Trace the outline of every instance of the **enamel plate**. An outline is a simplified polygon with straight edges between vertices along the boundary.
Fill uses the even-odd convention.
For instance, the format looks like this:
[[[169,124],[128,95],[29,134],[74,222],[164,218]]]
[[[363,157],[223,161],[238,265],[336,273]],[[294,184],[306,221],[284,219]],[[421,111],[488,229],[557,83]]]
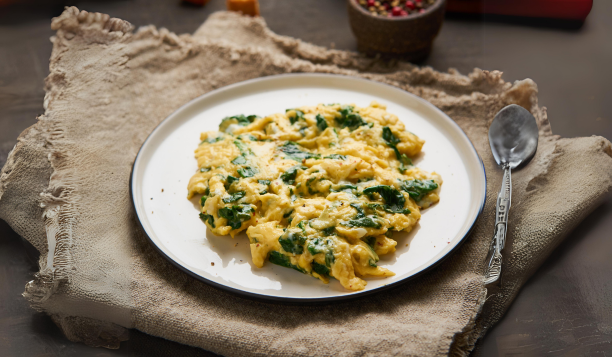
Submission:
[[[484,205],[486,192],[486,179],[483,164],[469,139],[454,121],[425,100],[391,86],[371,81],[343,76],[312,74],[293,74],[260,78],[224,87],[192,100],[161,122],[144,143],[134,163],[131,181],[132,199],[141,225],[155,248],[181,270],[206,283],[241,295],[267,300],[291,303],[343,300],[378,292],[404,282],[433,267],[457,248],[470,232]],[[397,252],[383,256],[378,264],[395,272],[395,276],[387,278],[367,278],[366,290],[355,292],[346,290],[333,278],[328,285],[310,276],[267,262],[262,269],[252,264],[248,239],[244,233],[235,237],[213,235],[199,218],[198,198],[186,200],[188,181],[198,168],[194,154],[201,132],[216,130],[223,117],[239,114],[264,116],[284,111],[288,108],[325,103],[354,104],[363,108],[374,100],[386,105],[389,112],[397,115],[405,124],[407,129],[426,141],[421,155],[414,160],[415,165],[425,170],[438,172],[443,180],[439,203],[422,211],[422,218],[411,233],[395,233],[393,238],[398,241]]]

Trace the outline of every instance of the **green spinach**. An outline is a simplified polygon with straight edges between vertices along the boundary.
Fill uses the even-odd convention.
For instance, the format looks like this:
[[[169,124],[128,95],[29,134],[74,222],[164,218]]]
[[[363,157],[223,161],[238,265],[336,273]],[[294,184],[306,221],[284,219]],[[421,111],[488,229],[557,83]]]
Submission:
[[[322,276],[329,276],[330,270],[327,266],[323,265],[313,261],[312,264],[312,270],[318,274]]]
[[[284,250],[289,253],[298,254],[302,254],[304,250],[304,243],[306,242],[306,238],[299,233],[289,232],[285,232],[278,240]]]
[[[412,160],[406,155],[400,153],[396,146],[400,141],[392,132],[389,127],[384,126],[382,136],[384,141],[395,151],[396,157],[400,163],[399,172],[404,173],[408,168],[408,166],[412,165]]]
[[[300,165],[296,165],[288,169],[283,173],[280,176],[280,177],[284,183],[289,185],[293,185],[295,184],[295,180],[298,173],[298,170],[305,170],[308,168],[307,167]]]
[[[233,124],[237,124],[241,126],[246,126],[252,123],[260,117],[256,115],[250,115],[246,116],[242,114],[238,115],[226,117],[222,120],[219,126],[219,131],[225,132],[229,126]]]
[[[333,253],[333,242],[331,239],[327,239],[315,238],[317,239],[310,240],[307,245],[307,250],[313,255],[323,253],[325,256],[325,263],[327,267],[331,267],[331,265],[335,260]]]
[[[208,214],[200,213],[199,216],[201,220],[205,223],[208,222],[209,224],[212,228],[215,228],[214,219],[214,217],[213,216]]]
[[[344,160],[348,159],[347,158],[347,156],[339,154],[332,154],[327,156],[323,157],[326,159]]]
[[[232,160],[231,163],[235,165],[244,165],[248,162],[247,161],[245,157],[241,155]]]
[[[404,209],[405,199],[401,192],[390,186],[384,185],[376,185],[363,190],[363,193],[369,195],[370,199],[374,193],[378,193],[385,201],[384,209],[388,212],[393,213],[400,213],[407,214],[411,212],[407,209]]]
[[[367,244],[372,248],[376,247],[375,246],[376,241],[376,237],[372,236],[367,237],[363,238],[363,241]]]
[[[332,227],[324,228],[322,231],[322,233],[326,236],[335,235],[335,228],[333,225]]]
[[[320,114],[317,114],[316,116],[317,126],[320,131],[324,131],[328,126],[327,122],[324,117]]]
[[[239,181],[239,178],[234,177],[230,175],[228,175],[225,182],[224,186],[227,192],[233,183]]]
[[[352,131],[363,125],[368,125],[368,123],[364,121],[360,115],[354,112],[354,106],[344,106],[339,109],[340,117],[335,120],[341,128],[348,128]]]
[[[218,142],[224,139],[226,137],[222,135],[217,135],[216,137],[212,138],[208,138],[202,141],[200,144],[206,143],[211,144]]]
[[[237,171],[240,176],[244,178],[252,177],[258,173],[258,170],[252,167],[248,166],[244,166],[244,167],[238,169]]]
[[[438,184],[431,180],[422,180],[417,179],[413,180],[408,180],[402,181],[400,188],[409,194],[409,196],[417,202],[421,200],[425,195],[434,190],[438,188]]]
[[[285,154],[287,158],[300,162],[301,162],[305,159],[311,159],[309,158],[319,159],[322,157],[318,154],[316,154],[301,150],[300,145],[292,141],[288,141],[283,145],[279,147],[279,150]]]
[[[362,208],[358,205],[354,203],[349,204],[358,211],[357,215],[353,219],[341,223],[342,225],[350,228],[359,227],[376,228],[380,228],[381,224],[378,219],[374,216],[370,215],[371,216],[366,216]]]
[[[292,111],[293,110],[295,113],[295,115],[293,115],[289,116],[290,123],[293,125],[294,124],[298,121],[300,120],[304,120],[304,113],[300,110],[294,109],[286,109],[286,112]]]
[[[254,209],[249,205],[233,205],[235,206],[221,208],[218,213],[220,217],[227,219],[227,225],[234,229],[239,229],[244,221],[251,219]]]
[[[272,251],[270,254],[269,261],[274,264],[285,267],[294,269],[302,273],[306,273],[301,267],[291,264],[290,258],[287,256],[281,253],[276,251]]]
[[[224,198],[221,200],[225,203],[230,203],[235,202],[239,200],[245,196],[245,191],[238,191],[238,192],[231,194],[230,195],[230,196]]]

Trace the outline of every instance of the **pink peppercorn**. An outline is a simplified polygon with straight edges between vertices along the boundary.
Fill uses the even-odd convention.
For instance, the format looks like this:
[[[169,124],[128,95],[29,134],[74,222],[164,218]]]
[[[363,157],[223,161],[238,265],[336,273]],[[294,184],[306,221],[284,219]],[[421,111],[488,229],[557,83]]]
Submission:
[[[411,9],[409,10],[413,10],[415,9],[415,5],[413,1],[408,0],[405,4],[406,8]]]
[[[419,12],[421,14],[426,12],[425,9],[420,9]]]
[[[375,0],[367,0],[367,6],[370,7],[375,6]]]
[[[408,13],[405,11],[403,10],[400,12],[400,16],[408,16]]]
[[[392,15],[395,16],[400,16],[401,12],[403,11],[400,7],[396,6],[397,7],[393,7],[392,11]]]

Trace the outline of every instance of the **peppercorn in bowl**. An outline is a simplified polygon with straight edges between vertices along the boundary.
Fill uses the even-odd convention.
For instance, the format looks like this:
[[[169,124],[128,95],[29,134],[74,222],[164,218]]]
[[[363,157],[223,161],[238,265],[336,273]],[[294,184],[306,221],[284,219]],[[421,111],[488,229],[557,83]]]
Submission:
[[[406,60],[418,61],[424,58],[430,53],[433,42],[439,31],[443,22],[446,0],[406,0],[402,1],[396,0],[347,0],[349,19],[352,31],[356,37],[359,51],[372,55],[379,54],[393,56],[399,56]]]

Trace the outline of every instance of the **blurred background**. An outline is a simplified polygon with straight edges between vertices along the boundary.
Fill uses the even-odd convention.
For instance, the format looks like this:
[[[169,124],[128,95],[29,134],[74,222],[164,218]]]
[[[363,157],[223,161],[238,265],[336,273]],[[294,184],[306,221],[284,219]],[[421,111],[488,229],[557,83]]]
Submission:
[[[507,82],[531,77],[539,86],[539,105],[547,107],[554,134],[569,137],[600,135],[612,140],[612,0],[594,0],[590,14],[585,10],[590,1],[547,0],[512,1],[509,10],[499,6],[510,3],[505,0],[449,0],[442,27],[429,55],[417,64],[443,71],[453,68],[466,75],[476,68],[502,71]],[[605,247],[610,248],[609,236],[612,229],[612,203],[610,198],[573,232],[526,285],[504,318],[478,345],[474,355],[491,356],[599,356],[612,355],[612,280],[608,274],[612,269],[612,260],[599,253]],[[177,0],[120,0],[108,1],[0,0],[0,168],[22,130],[35,123],[37,116],[43,113],[44,79],[48,73],[48,62],[52,48],[50,22],[67,4],[92,12],[100,12],[129,21],[136,27],[151,24],[179,33],[193,33],[210,13],[226,9],[226,0],[210,0],[204,7]],[[168,355],[207,356],[207,352],[143,334],[135,330],[118,351],[96,349],[68,341],[48,317],[31,309],[21,295],[25,284],[37,270],[36,255],[5,222],[0,221],[0,356],[161,356]],[[260,13],[272,31],[324,47],[356,51],[357,43],[349,24],[346,0],[260,0]]]

